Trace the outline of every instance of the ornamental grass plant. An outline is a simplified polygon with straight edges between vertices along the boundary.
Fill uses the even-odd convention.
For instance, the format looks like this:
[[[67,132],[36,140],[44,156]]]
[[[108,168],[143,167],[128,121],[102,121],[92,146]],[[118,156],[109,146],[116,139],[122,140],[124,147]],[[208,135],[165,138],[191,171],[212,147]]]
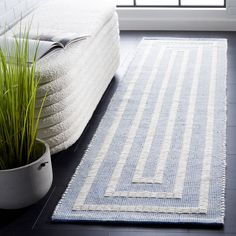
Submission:
[[[6,47],[0,49],[0,170],[11,169],[26,165],[38,159],[43,153],[42,147],[36,139],[37,135],[39,120],[42,109],[46,96],[46,94],[43,100],[39,112],[35,113],[35,106],[37,90],[39,85],[40,75],[36,70],[36,64],[37,46],[34,52],[34,59],[32,63],[28,64],[29,52],[29,43],[28,32],[21,34],[23,36],[21,40],[14,36],[14,48],[8,48],[6,38]]]

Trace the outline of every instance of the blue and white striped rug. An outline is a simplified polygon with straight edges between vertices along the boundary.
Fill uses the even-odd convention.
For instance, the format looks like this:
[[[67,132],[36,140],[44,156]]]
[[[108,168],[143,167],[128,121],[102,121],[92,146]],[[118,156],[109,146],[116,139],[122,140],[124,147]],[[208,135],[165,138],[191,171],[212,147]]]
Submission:
[[[226,142],[226,59],[227,43],[225,39],[168,39],[144,38],[139,46],[135,56],[124,78],[120,81],[117,89],[85,155],[80,165],[77,169],[65,193],[56,208],[52,217],[53,221],[82,221],[164,223],[187,223],[224,224],[224,205]]]

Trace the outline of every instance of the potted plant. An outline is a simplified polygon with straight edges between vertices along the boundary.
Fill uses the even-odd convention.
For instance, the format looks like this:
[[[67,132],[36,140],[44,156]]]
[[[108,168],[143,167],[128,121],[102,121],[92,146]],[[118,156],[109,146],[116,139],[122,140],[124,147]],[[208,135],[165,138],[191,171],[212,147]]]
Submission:
[[[4,47],[0,47],[0,208],[5,209],[16,209],[28,206],[36,202],[44,196],[50,188],[52,183],[52,170],[50,152],[48,144],[43,141],[36,138],[37,134],[39,119],[46,96],[43,99],[40,110],[35,113],[35,106],[37,89],[39,84],[40,75],[36,70],[36,62],[37,46],[35,50],[33,63],[29,64],[28,61],[30,51],[29,48],[29,41],[26,32],[23,39],[14,39],[14,48]]]

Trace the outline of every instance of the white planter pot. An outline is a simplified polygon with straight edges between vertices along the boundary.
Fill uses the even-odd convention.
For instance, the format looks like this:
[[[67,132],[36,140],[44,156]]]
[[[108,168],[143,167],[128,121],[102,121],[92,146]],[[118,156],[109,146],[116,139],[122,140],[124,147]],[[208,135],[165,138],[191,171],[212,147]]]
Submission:
[[[0,170],[0,209],[16,209],[26,207],[35,203],[43,197],[47,193],[51,186],[53,177],[52,170],[50,151],[48,144],[41,140],[37,140],[45,146],[45,151],[43,155],[39,159],[25,166],[17,168],[6,170]]]

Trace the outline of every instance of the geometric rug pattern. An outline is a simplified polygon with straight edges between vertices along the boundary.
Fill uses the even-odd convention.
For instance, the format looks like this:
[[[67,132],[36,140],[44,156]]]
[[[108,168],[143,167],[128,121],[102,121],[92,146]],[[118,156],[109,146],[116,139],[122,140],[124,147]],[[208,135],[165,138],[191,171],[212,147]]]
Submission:
[[[53,221],[72,221],[146,223],[161,223],[224,224],[224,206],[226,147],[226,103],[227,41],[223,39],[212,39],[144,38],[141,42],[125,76],[118,81],[118,86],[91,142],[66,191],[57,206],[52,217]]]

